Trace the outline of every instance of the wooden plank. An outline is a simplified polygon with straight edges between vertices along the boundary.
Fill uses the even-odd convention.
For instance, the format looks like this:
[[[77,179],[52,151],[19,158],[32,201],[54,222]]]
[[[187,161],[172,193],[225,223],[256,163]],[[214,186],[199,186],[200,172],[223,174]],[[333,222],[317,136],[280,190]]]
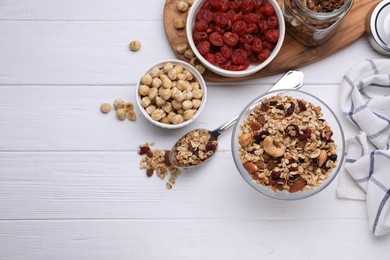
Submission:
[[[1,0],[0,20],[30,20],[51,21],[66,20],[71,21],[75,20],[84,21],[90,20],[109,21],[162,21],[162,11],[164,6],[164,2],[150,0],[142,1],[142,4],[133,0],[102,0],[98,1],[88,0],[58,0],[54,1],[48,0],[20,1],[8,0]]]
[[[123,121],[117,120],[113,109],[108,115],[100,113],[100,105],[104,102],[113,102],[117,97],[135,103],[135,86],[129,86],[24,86],[0,87],[0,151],[64,151],[68,150],[81,151],[107,150],[114,151],[136,151],[139,144],[146,142],[154,142],[162,147],[169,148],[176,142],[178,138],[190,130],[198,128],[214,129],[240,112],[251,100],[264,92],[271,85],[242,85],[225,87],[222,94],[220,86],[209,86],[208,91],[208,100],[204,110],[197,120],[183,129],[171,130],[162,129],[151,124],[142,116],[137,106],[135,109],[138,117],[137,122]],[[339,110],[339,85],[326,85],[320,88],[314,85],[307,85],[302,89],[323,98],[335,111],[344,125],[348,137],[355,133],[353,129]],[[231,129],[221,136],[219,150],[230,150]]]
[[[0,34],[8,37],[0,37],[0,85],[38,84],[53,85],[59,84],[78,85],[127,85],[136,84],[142,73],[155,63],[163,60],[175,58],[165,37],[161,21],[145,21],[141,23],[134,21],[103,21],[80,21],[41,22],[25,21],[2,21],[0,25]],[[373,51],[366,39],[362,39],[347,50],[338,53],[311,66],[301,68],[305,73],[307,83],[338,84],[341,80],[347,69],[362,59],[380,57],[380,55]],[[139,39],[142,44],[141,50],[135,53],[128,50],[128,43],[134,39]],[[280,75],[269,78],[254,80],[256,84],[273,83]],[[336,68],[330,72],[328,68]]]
[[[177,220],[129,221],[125,220],[111,221],[20,221],[14,222],[0,221],[0,241],[1,245],[0,258],[17,260],[42,259],[113,259],[122,260],[135,259],[139,260],[154,259],[265,259],[275,260],[282,259],[314,259],[318,260],[341,259],[374,259],[383,260],[388,259],[390,237],[374,238],[367,230],[365,220],[333,220],[329,219],[313,220],[253,220],[249,221],[205,220],[194,220]]]
[[[246,183],[236,169],[230,152],[219,152],[206,164],[195,171],[186,172],[180,175],[174,188],[170,191],[164,187],[167,180],[161,180],[155,175],[149,178],[139,168],[140,157],[134,152],[12,152],[0,153],[0,220],[37,219],[212,219],[270,219],[274,220],[285,219],[366,219],[365,204],[359,201],[338,200],[335,193],[336,181],[322,192],[313,197],[299,201],[280,201],[269,198],[257,192]]]

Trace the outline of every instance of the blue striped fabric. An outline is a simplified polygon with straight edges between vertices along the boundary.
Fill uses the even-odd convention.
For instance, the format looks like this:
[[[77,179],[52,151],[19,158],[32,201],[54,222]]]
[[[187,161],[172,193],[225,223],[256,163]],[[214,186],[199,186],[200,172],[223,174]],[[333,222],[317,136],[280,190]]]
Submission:
[[[390,59],[381,59],[377,60],[365,60],[360,62],[350,69],[343,78],[341,85],[341,107],[345,116],[349,120],[361,131],[360,135],[348,140],[347,154],[345,162],[345,168],[349,174],[365,193],[366,202],[370,228],[375,235],[384,235],[390,233],[390,126]],[[353,198],[353,195],[349,196],[348,191],[352,190],[348,185],[356,185],[352,182],[348,184],[344,177],[340,176],[338,191],[338,197]]]

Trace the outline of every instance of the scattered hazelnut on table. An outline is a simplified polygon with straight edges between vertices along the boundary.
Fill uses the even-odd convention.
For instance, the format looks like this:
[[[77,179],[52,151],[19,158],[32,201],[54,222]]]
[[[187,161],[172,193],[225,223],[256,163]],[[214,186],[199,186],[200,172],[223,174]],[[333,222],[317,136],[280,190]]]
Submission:
[[[192,6],[195,1],[196,0],[187,0],[188,5],[191,6]]]
[[[136,119],[136,115],[134,111],[132,110],[127,112],[127,116],[128,120],[133,121],[137,120]]]
[[[114,106],[115,110],[117,110],[123,108],[124,108],[125,104],[125,102],[121,99],[116,99],[114,102]]]
[[[134,40],[130,42],[129,47],[131,51],[138,51],[141,47],[141,42],[137,40]]]
[[[117,110],[116,113],[118,119],[122,121],[126,118],[126,113],[125,109],[121,108]]]
[[[101,104],[101,111],[104,113],[108,113],[111,109],[111,105],[108,103],[105,103]]]

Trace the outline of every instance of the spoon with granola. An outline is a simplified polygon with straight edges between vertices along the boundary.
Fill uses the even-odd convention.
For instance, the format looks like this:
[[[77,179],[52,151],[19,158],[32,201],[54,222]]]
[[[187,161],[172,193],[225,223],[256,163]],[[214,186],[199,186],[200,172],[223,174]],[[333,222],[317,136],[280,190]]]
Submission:
[[[170,152],[169,159],[172,165],[179,168],[188,168],[200,165],[214,155],[218,146],[218,137],[235,123],[240,115],[238,115],[233,118],[216,129],[212,131],[204,129],[196,129],[189,132],[179,139]],[[303,84],[304,74],[300,71],[288,71],[284,76],[267,91],[268,92],[280,89],[299,89]]]

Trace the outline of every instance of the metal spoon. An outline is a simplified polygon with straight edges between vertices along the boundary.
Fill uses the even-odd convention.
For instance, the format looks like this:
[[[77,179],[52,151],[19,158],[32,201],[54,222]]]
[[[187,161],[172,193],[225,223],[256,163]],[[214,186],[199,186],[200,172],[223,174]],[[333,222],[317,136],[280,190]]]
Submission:
[[[170,152],[169,160],[173,166],[180,168],[191,168],[199,165],[203,163],[214,155],[218,145],[217,140],[220,134],[224,132],[233,125],[238,120],[239,114],[233,118],[216,129],[211,131],[204,129],[196,129],[189,132],[179,139],[173,147]],[[212,151],[211,155],[204,159],[196,161],[192,164],[185,165],[178,162],[176,158],[177,152],[177,148],[182,142],[186,142],[185,140],[187,136],[192,135],[196,132],[207,132],[210,136],[207,143],[208,147],[205,150]],[[265,92],[267,93],[271,91],[282,89],[299,89],[303,84],[304,74],[300,71],[289,71],[284,75],[269,89]]]

